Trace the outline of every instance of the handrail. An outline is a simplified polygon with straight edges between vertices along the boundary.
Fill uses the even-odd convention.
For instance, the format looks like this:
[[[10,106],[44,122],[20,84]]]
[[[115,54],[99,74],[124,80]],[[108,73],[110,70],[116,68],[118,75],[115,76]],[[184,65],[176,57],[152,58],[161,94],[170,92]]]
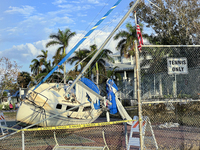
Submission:
[[[27,100],[32,102],[36,105],[39,105],[34,102],[37,96],[39,95],[45,98],[46,99],[43,105],[39,107],[42,107],[46,104],[49,99],[45,96],[39,93],[32,90],[28,90],[31,91],[33,91],[31,92],[29,93],[26,98],[27,98]],[[35,92],[35,97],[34,98],[31,96],[30,96],[32,93],[33,92],[34,94]],[[30,98],[31,98],[31,99],[30,100]]]

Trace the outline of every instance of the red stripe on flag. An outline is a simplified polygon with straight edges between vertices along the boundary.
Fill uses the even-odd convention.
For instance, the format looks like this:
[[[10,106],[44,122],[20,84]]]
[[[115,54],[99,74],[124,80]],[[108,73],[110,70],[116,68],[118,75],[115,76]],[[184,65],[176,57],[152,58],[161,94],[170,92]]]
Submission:
[[[138,39],[139,45],[138,44],[138,48],[141,52],[141,49],[143,44],[143,40],[140,28],[139,24],[137,24],[136,27],[136,31]]]

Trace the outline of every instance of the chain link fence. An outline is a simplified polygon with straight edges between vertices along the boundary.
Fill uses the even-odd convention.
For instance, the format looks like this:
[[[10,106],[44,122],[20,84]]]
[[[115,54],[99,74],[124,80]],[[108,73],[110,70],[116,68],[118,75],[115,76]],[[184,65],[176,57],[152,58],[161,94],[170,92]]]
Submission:
[[[200,75],[199,77],[200,69],[200,58],[199,60],[200,52],[200,46],[198,47],[192,46],[194,47],[189,47],[185,46],[179,47],[172,46],[161,48],[163,47],[149,47],[145,46],[141,55],[142,58],[141,63],[141,95],[143,99],[158,98],[187,98],[198,99],[199,97],[200,89],[199,85],[200,81]],[[187,64],[184,66],[188,68],[186,73],[184,73],[183,70],[174,71],[174,74],[168,74],[168,68],[170,69],[167,63],[168,58],[175,59],[183,60],[184,57],[187,61]],[[182,69],[183,64],[173,64],[171,69]],[[179,61],[172,61],[175,63],[179,63]]]
[[[159,149],[165,149],[192,150],[190,149],[199,150],[200,148],[200,100],[199,96],[200,91],[199,86],[199,72],[200,74],[199,59],[200,47],[196,46],[184,46],[180,47],[170,46],[153,46],[144,46],[140,55],[140,84],[142,104],[142,116],[146,116],[150,119],[153,129],[154,133]],[[179,69],[172,74],[168,74],[168,69],[170,69],[167,63],[168,58],[179,59],[186,58],[187,62],[188,72],[183,74],[180,69],[183,66],[179,62],[173,61],[174,65],[172,67]],[[148,142],[145,144],[148,145]]]
[[[157,149],[152,145],[152,141],[149,140],[152,135],[150,134],[151,126],[157,143],[158,149],[167,150],[200,150],[200,75],[200,46],[196,46],[200,43],[199,5],[200,6],[199,0],[190,1],[186,0],[179,1],[175,0],[168,1],[164,0],[151,0],[151,2],[144,0],[141,1],[136,10],[138,19],[145,27],[140,26],[142,31],[148,31],[147,43],[156,45],[143,45],[140,54],[140,86],[142,109],[142,116],[148,117],[151,123],[143,134],[144,138],[144,149]],[[5,150],[16,149],[22,149],[22,144],[24,140],[25,149],[43,149],[48,150],[53,149],[56,145],[65,146],[75,146],[104,147],[106,144],[109,149],[114,150],[126,149],[128,140],[125,138],[130,134],[131,126],[126,130],[125,124],[117,124],[115,125],[101,126],[84,128],[67,130],[66,129],[58,130],[36,131],[26,131],[17,133],[2,139],[0,143],[0,149]],[[128,110],[130,117],[138,116],[137,104],[136,81],[135,79],[128,82],[121,82],[116,85],[123,85],[119,93],[121,100],[126,100],[132,108]],[[181,74],[182,66],[176,62],[175,70],[177,69],[176,73],[168,74],[168,58],[176,59],[186,58],[188,71],[186,74]],[[135,19],[134,12],[131,17]],[[134,100],[134,103],[130,103],[130,100]],[[138,147],[131,149],[140,149]]]
[[[47,130],[41,131],[42,130],[34,131],[21,131],[17,133],[2,139],[0,145],[0,149],[3,150],[15,150],[22,149],[23,145],[23,141],[24,143],[24,149],[29,150],[37,150],[35,149],[42,150],[51,150],[55,148],[59,149],[70,149],[82,147],[83,150],[85,146],[89,148],[86,149],[98,149],[96,148],[106,149],[121,150],[126,149],[125,134],[125,125],[122,123],[120,124],[111,125],[103,126],[90,127],[74,129]]]

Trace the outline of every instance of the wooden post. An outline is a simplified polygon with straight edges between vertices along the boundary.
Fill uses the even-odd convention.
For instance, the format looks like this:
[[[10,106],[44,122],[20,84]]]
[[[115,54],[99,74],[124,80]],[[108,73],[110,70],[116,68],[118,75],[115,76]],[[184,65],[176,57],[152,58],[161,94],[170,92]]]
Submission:
[[[143,150],[143,142],[142,127],[142,110],[141,105],[140,90],[140,81],[139,83],[140,79],[140,75],[139,66],[140,65],[139,61],[138,50],[137,46],[137,42],[135,40],[135,50],[136,66],[136,75],[137,89],[136,87],[137,91],[138,107],[139,126],[140,136],[140,149]]]
[[[25,146],[24,137],[24,131],[22,131],[22,150],[25,150]]]

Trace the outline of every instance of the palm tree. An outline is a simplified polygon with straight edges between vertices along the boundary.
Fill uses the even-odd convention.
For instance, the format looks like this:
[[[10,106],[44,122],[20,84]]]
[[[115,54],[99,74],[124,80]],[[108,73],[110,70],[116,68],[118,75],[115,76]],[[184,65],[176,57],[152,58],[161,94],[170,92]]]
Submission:
[[[32,71],[34,75],[38,75],[40,72],[41,68],[41,64],[39,60],[38,59],[34,59],[30,62],[34,64],[29,65],[31,66],[28,67],[31,68],[31,73]]]
[[[135,56],[135,46],[134,41],[137,40],[136,26],[132,26],[131,23],[127,23],[126,26],[127,31],[121,31],[114,36],[114,40],[116,40],[121,39],[117,45],[116,49],[119,50],[120,50],[120,55],[122,56],[123,54],[125,58],[126,56],[126,58],[130,56],[130,55]],[[134,77],[136,77],[136,66],[134,66]],[[142,27],[143,27],[142,24],[140,24],[140,29],[142,34]],[[142,36],[147,38],[148,36],[147,34],[143,34],[144,35]],[[136,81],[134,84],[134,87],[136,87]]]
[[[31,77],[29,73],[27,72],[21,71],[23,72],[19,72],[17,78],[17,83],[18,83],[20,87],[24,88],[28,86],[29,82],[31,81]]]
[[[108,54],[110,54],[113,52],[108,49],[103,49],[100,53],[96,58],[92,64],[91,66],[97,65],[96,66],[96,71],[94,66],[92,70],[90,69],[88,70],[90,70],[94,73],[92,74],[96,74],[97,79],[96,79],[97,81],[97,85],[99,81],[99,72],[103,73],[104,75],[106,74],[106,70],[105,65],[106,65],[106,61],[114,62],[113,58]],[[94,44],[90,46],[90,50],[92,53],[92,54],[88,59],[87,61],[89,62],[89,61],[94,55],[98,49],[97,50],[97,46],[98,45]],[[103,80],[103,78],[100,79]]]
[[[129,23],[128,24],[127,22],[126,27],[128,31],[121,31],[114,36],[114,40],[117,40],[121,38],[121,39],[117,45],[116,49],[119,50],[120,50],[120,55],[122,56],[123,54],[126,58],[129,50],[134,51],[134,42],[136,39],[136,28],[134,27]]]
[[[80,62],[80,69],[77,68],[79,67],[78,65],[75,69],[75,71],[82,71],[82,70],[94,55],[97,50],[97,46],[98,45],[94,44],[90,46],[90,50],[86,49],[83,49],[75,52],[75,56],[69,58],[67,62],[69,62],[71,64],[75,63],[77,66]],[[106,71],[105,67],[106,61],[109,61],[114,62],[113,58],[110,56],[108,55],[112,53],[113,52],[107,49],[103,49],[102,51],[97,57],[91,65],[92,66],[93,66],[96,64],[96,71],[94,66],[93,68],[94,69],[89,68],[90,71],[88,71],[88,78],[90,78],[91,74],[96,74],[97,69],[98,70],[102,70],[100,71],[105,74]],[[95,62],[99,62],[97,63]],[[98,71],[97,74],[98,75]],[[96,77],[98,78],[98,76]]]
[[[118,78],[119,82],[122,78],[120,74],[121,73],[117,73],[116,74],[115,69],[119,67],[118,66],[114,66],[116,67],[112,68],[112,70],[108,70],[107,73],[107,77],[110,78],[114,79],[116,81]]]
[[[45,61],[44,62],[43,61],[44,69],[42,69],[41,73],[49,73],[55,66],[51,64],[51,63],[50,59],[49,62]]]
[[[52,58],[53,58],[53,61],[52,64],[53,66],[57,65],[65,57],[61,55],[54,55]],[[64,67],[62,65],[61,66],[59,66],[59,70],[61,69],[61,70],[64,70]],[[59,72],[60,72],[60,71]]]
[[[127,31],[121,31],[114,36],[114,40],[116,40],[121,39],[117,45],[116,49],[119,50],[120,50],[120,54],[121,56],[124,55],[124,57],[129,57],[131,55],[135,56],[135,52],[134,41],[137,40],[136,27],[137,26],[132,26],[131,23],[127,23],[126,25]],[[141,33],[143,29],[142,30],[143,25],[141,23],[140,25]],[[148,35],[147,34],[143,34],[143,37],[148,38]]]
[[[37,58],[41,58],[42,60],[47,61],[48,51],[49,50],[43,51],[45,50],[41,50],[42,54],[37,56]]]
[[[42,65],[46,64],[44,63],[47,62],[48,50],[44,51],[45,50],[41,50],[41,51],[43,54],[37,56],[37,58],[40,58],[39,62],[40,62],[41,70],[42,72]]]
[[[62,31],[59,29],[57,34],[51,34],[50,36],[51,40],[52,38],[53,40],[47,43],[46,46],[47,47],[54,45],[59,45],[59,47],[56,52],[55,56],[57,56],[54,58],[59,58],[59,55],[62,55],[63,58],[66,54],[66,50],[65,52],[67,46],[69,45],[69,40],[76,34],[75,32],[71,32],[70,29],[66,29],[65,31]],[[65,63],[64,66],[64,75],[66,71]],[[62,54],[61,52],[62,50]],[[65,80],[64,81],[65,83]]]
[[[85,58],[89,55],[90,51],[86,49],[81,49],[83,50],[79,49],[78,51],[75,51],[75,55],[67,60],[67,62],[69,62],[71,66],[74,62],[76,66],[75,71],[81,71],[83,68],[87,63],[88,62]],[[80,66],[80,69],[77,68]],[[80,65],[77,64],[81,63],[80,64]]]

